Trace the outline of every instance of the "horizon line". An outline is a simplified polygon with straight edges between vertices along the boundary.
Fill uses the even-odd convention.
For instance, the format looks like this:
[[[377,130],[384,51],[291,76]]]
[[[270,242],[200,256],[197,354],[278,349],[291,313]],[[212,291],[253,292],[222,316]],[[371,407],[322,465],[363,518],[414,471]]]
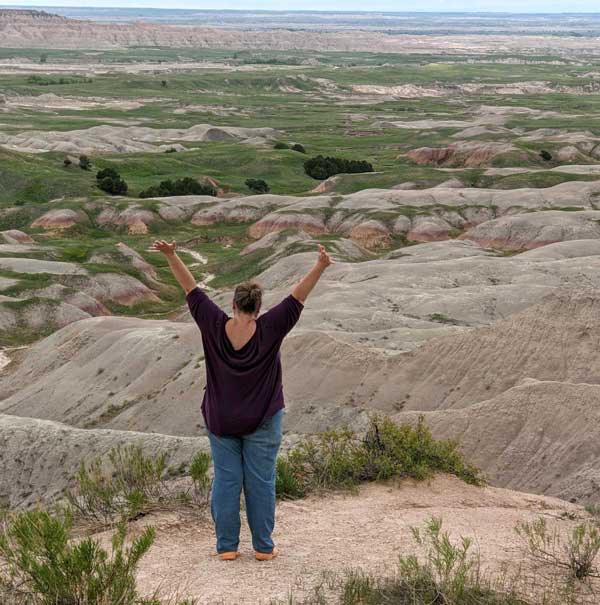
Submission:
[[[349,10],[291,9],[287,10],[267,9],[254,9],[188,8],[176,8],[145,6],[134,7],[128,6],[76,5],[34,5],[22,3],[16,4],[0,4],[0,9],[18,8],[39,10],[48,9],[72,9],[87,10],[91,9],[114,10],[149,10],[175,12],[175,11],[184,12],[257,13],[266,13],[333,14],[396,15],[420,15],[433,14],[444,15],[451,14],[474,15],[517,15],[524,16],[566,15],[577,16],[600,15],[600,10],[593,12],[572,12],[566,11],[544,12],[500,11],[489,10],[485,11],[459,10],[438,10],[404,11],[376,10],[371,11]]]

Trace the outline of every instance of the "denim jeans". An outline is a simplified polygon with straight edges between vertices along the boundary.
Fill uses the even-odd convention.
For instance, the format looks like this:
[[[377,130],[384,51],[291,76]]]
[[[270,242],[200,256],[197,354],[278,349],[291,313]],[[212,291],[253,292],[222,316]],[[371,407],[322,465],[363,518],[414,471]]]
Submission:
[[[273,417],[266,419],[256,431],[242,437],[217,436],[209,432],[209,436],[214,466],[214,476],[211,499],[211,511],[216,530],[217,553],[237,551],[239,543],[240,523],[240,495],[243,488],[245,498],[247,519],[251,532],[254,551],[265,553],[272,553],[274,546],[271,536],[275,521],[275,487],[277,454],[281,443],[283,410],[279,410]]]

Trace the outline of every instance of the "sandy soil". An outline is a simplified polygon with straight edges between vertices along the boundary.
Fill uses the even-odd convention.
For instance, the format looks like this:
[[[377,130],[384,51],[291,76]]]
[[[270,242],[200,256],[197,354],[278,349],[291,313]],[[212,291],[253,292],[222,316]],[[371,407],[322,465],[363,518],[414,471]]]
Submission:
[[[259,563],[254,560],[247,529],[243,523],[241,558],[234,562],[221,562],[215,557],[212,525],[207,521],[192,521],[174,513],[160,515],[143,522],[157,527],[157,542],[140,566],[139,583],[148,594],[159,587],[165,594],[174,592],[196,598],[198,603],[254,604],[269,603],[273,599],[285,600],[291,591],[297,598],[308,592],[327,571],[343,572],[351,567],[384,572],[384,567],[393,568],[398,556],[416,552],[410,528],[423,525],[431,516],[441,516],[453,538],[463,535],[473,537],[486,568],[494,570],[504,563],[517,564],[524,558],[514,527],[518,521],[543,515],[561,531],[567,530],[573,522],[561,520],[561,513],[569,511],[580,517],[584,515],[582,509],[560,500],[493,488],[474,488],[450,476],[439,476],[427,484],[405,481],[398,485],[368,485],[357,494],[343,494],[283,503],[278,506],[275,539],[282,554],[275,562]]]

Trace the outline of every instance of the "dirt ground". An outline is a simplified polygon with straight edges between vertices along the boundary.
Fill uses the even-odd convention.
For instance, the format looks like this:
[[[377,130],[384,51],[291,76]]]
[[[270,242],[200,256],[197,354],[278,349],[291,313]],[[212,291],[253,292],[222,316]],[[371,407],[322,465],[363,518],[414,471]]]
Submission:
[[[229,605],[271,603],[274,599],[286,602],[291,593],[298,598],[310,593],[311,588],[322,581],[323,572],[343,572],[351,568],[383,572],[393,569],[398,556],[416,552],[410,528],[423,525],[432,516],[442,517],[446,528],[455,539],[462,535],[474,537],[474,555],[479,551],[484,567],[492,571],[507,563],[518,564],[524,558],[520,540],[513,529],[518,521],[544,516],[562,531],[566,531],[574,522],[562,519],[561,513],[568,511],[579,517],[585,516],[583,509],[561,500],[495,488],[479,488],[467,485],[453,477],[440,476],[424,484],[406,480],[399,485],[372,484],[362,488],[358,493],[329,495],[279,504],[274,537],[282,555],[273,562],[261,563],[254,560],[248,531],[243,522],[240,558],[234,562],[220,562],[214,554],[213,528],[209,521],[190,521],[175,513],[162,514],[144,520],[143,525],[151,524],[157,528],[157,539],[149,554],[143,559],[139,573],[139,584],[144,592],[151,593],[158,588],[165,595],[176,593],[181,597],[192,597],[202,604],[223,603]]]

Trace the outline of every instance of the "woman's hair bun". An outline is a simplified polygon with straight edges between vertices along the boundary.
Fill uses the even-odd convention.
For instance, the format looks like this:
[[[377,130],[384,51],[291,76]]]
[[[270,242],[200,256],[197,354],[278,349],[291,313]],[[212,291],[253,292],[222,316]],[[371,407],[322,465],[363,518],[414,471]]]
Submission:
[[[249,281],[238,285],[235,290],[234,297],[234,302],[237,309],[243,313],[254,314],[258,313],[261,307],[263,291],[261,285],[253,281]]]

